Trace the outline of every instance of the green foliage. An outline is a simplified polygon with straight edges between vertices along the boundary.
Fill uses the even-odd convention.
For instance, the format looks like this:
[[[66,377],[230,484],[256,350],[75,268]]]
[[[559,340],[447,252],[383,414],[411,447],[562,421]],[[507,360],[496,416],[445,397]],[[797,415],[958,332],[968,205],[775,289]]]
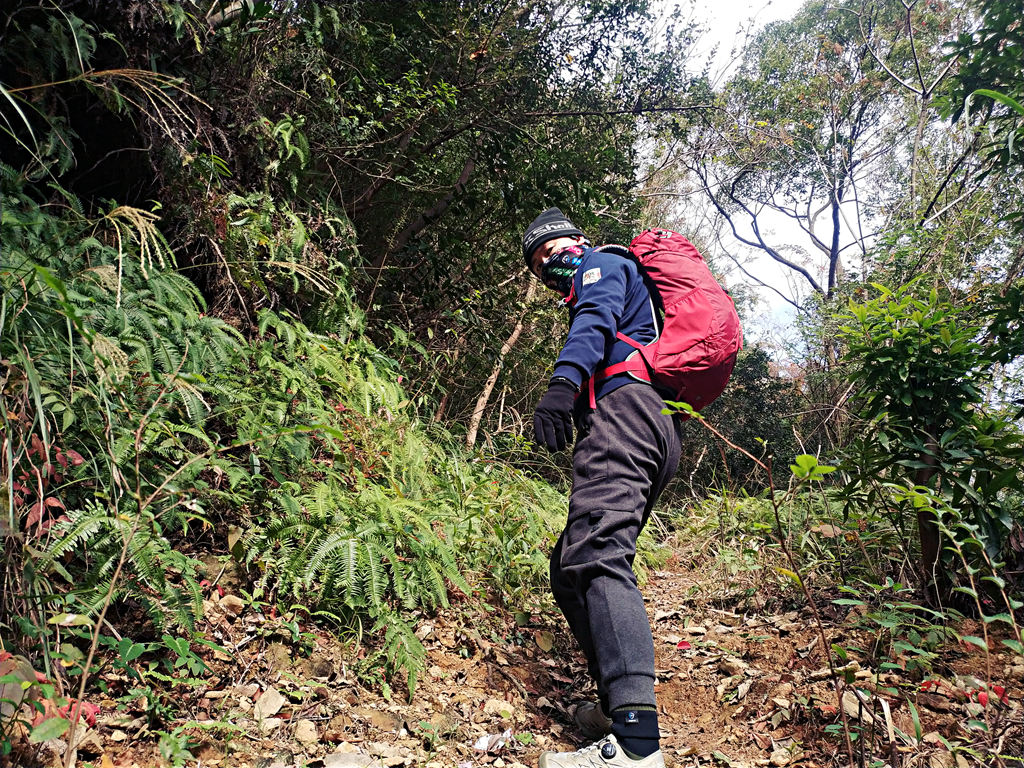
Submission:
[[[117,208],[93,221],[71,210],[55,217],[16,189],[4,211],[4,241],[11,246],[3,307],[7,434],[12,436],[3,466],[7,490],[5,529],[22,547],[15,552],[27,609],[44,594],[49,601],[37,616],[96,616],[108,601],[143,604],[157,625],[194,626],[202,601],[190,548],[181,546],[190,532],[248,508],[249,529],[240,549],[263,590],[356,629],[366,621],[381,638],[380,657],[390,680],[404,674],[412,691],[424,653],[404,618],[413,610],[433,610],[448,605],[450,595],[492,585],[514,606],[530,605],[546,578],[546,564],[536,544],[554,538],[548,516],[560,503],[554,493],[507,467],[452,459],[420,427],[393,364],[361,336],[361,316],[341,292],[334,316],[348,318],[345,337],[316,334],[296,320],[264,311],[258,318],[259,336],[247,345],[236,331],[208,314],[195,285],[170,268],[170,256],[151,219]],[[173,681],[177,663],[166,671],[144,667],[139,685]],[[167,646],[195,677],[186,641],[166,635]],[[48,632],[23,641],[47,648]]]
[[[850,375],[863,387],[861,412],[868,420],[884,417],[893,424],[928,428],[931,433],[964,425],[971,418],[971,407],[982,400],[981,379],[986,367],[985,351],[977,341],[978,327],[967,312],[955,308],[933,289],[922,299],[921,280],[893,291],[879,284],[872,284],[879,296],[864,302],[849,304],[847,320],[851,323],[839,329],[848,345],[848,356],[856,368]]]
[[[955,121],[977,109],[986,117],[992,116],[997,138],[988,144],[988,161],[1008,169],[1020,165],[1023,151],[1021,146],[1024,112],[1020,102],[1024,99],[1024,86],[1019,65],[1019,55],[1024,39],[1018,20],[1020,10],[1015,3],[1002,0],[982,0],[976,4],[981,22],[972,30],[963,32],[948,46],[949,54],[961,58],[961,63],[955,79],[955,88],[948,101],[948,111]],[[1010,217],[1020,222],[1020,212],[1008,212]]]
[[[840,585],[840,591],[851,596],[832,600],[834,605],[854,608],[853,616],[855,625],[868,630],[875,637],[871,647],[854,649],[847,645],[843,647],[843,652],[856,650],[864,654],[879,670],[909,672],[913,678],[919,680],[933,672],[940,661],[941,648],[958,637],[949,626],[949,622],[963,617],[954,610],[938,611],[922,606],[913,600],[913,589],[887,578],[884,585],[861,581],[854,586]]]
[[[375,619],[391,604],[409,609],[420,607],[431,608],[447,605],[448,583],[468,594],[469,588],[457,567],[455,553],[433,528],[444,523],[424,502],[394,496],[377,487],[368,487],[357,493],[330,483],[313,486],[308,495],[298,498],[285,494],[275,494],[282,509],[266,527],[260,527],[245,541],[249,559],[257,561],[266,573],[280,574],[280,587],[314,608],[343,614],[362,609]]]
[[[724,430],[729,439],[765,460],[771,457],[788,457],[796,453],[797,448],[793,434],[793,414],[797,409],[797,390],[795,384],[772,373],[770,356],[762,347],[750,346],[741,351],[728,386],[723,395],[700,413],[711,423]],[[713,489],[725,487],[754,494],[764,488],[768,478],[752,460],[733,448],[723,444],[706,430],[695,424],[686,424],[683,433],[683,456],[688,457],[678,472],[674,491],[684,487],[694,496],[701,497]]]
[[[905,485],[929,486],[937,490],[950,508],[979,527],[990,556],[996,559],[1013,525],[1024,483],[1020,471],[1024,440],[1017,426],[986,402],[985,388],[997,361],[1008,360],[1007,348],[985,339],[984,313],[954,306],[933,290],[922,297],[918,281],[894,291],[875,284],[879,297],[851,305],[841,333],[848,346],[846,361],[851,380],[861,387],[856,409],[869,426],[847,452],[844,467],[850,478],[843,491],[848,502],[860,505],[888,507],[900,517],[918,512],[903,505],[895,508],[880,484],[888,478]]]
[[[114,589],[117,597],[139,599],[160,623],[166,616],[190,626],[201,602],[193,573],[195,562],[176,549],[166,538],[204,516],[183,490],[198,474],[200,458],[210,454],[212,440],[200,430],[216,391],[203,374],[232,357],[240,337],[224,323],[205,314],[201,296],[189,280],[162,267],[155,255],[167,249],[144,213],[117,207],[98,220],[89,220],[71,209],[59,216],[48,213],[17,188],[4,199],[3,240],[7,249],[2,312],[7,406],[2,416],[9,440],[3,460],[6,530],[20,539],[23,588],[31,600],[64,583],[70,612],[93,612],[104,602],[123,557],[125,576]]]

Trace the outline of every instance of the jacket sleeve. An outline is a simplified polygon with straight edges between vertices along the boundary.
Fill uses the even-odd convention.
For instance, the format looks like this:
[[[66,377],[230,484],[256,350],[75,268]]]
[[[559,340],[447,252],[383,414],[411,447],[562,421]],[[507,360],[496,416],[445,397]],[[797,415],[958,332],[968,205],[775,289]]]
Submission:
[[[581,264],[574,279],[574,289],[577,298],[568,338],[555,364],[553,376],[567,378],[579,387],[598,369],[615,339],[624,309],[630,262],[618,256],[594,251]]]

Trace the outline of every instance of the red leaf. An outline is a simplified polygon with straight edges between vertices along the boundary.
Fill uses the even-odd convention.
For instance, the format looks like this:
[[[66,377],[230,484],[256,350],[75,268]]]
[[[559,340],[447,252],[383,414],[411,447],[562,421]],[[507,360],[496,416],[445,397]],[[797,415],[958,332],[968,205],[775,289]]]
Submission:
[[[691,649],[691,643],[685,640],[680,640],[677,644],[677,649],[686,650]]]
[[[66,469],[68,465],[68,460],[64,453],[58,450],[55,457],[57,462],[60,464],[63,469]]]
[[[84,463],[84,458],[77,451],[69,449],[67,450],[67,454],[70,459],[73,466],[78,466]]]
[[[984,707],[986,707],[988,703],[988,693],[984,691],[979,691],[977,695],[977,699],[979,704],[980,704]]]
[[[57,498],[52,496],[45,499],[44,503],[46,507],[64,509],[66,509],[65,505]]]
[[[99,707],[89,702],[84,702],[80,703],[74,702],[57,709],[60,714],[70,721],[74,721],[76,716],[83,720],[90,726],[95,726],[98,715],[100,711]]]

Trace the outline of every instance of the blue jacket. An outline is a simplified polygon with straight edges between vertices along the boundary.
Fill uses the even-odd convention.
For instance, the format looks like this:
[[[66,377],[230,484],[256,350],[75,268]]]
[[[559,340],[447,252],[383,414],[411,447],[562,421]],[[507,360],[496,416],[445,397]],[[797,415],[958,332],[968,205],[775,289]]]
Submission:
[[[564,377],[580,387],[594,374],[613,364],[624,360],[636,350],[615,336],[620,332],[644,345],[658,338],[658,326],[653,302],[637,266],[631,259],[612,253],[603,252],[598,248],[587,248],[573,281],[573,290],[567,301],[570,308],[570,328],[567,340],[555,364],[553,377]],[[637,380],[625,373],[597,382],[595,393],[598,398],[626,384]]]

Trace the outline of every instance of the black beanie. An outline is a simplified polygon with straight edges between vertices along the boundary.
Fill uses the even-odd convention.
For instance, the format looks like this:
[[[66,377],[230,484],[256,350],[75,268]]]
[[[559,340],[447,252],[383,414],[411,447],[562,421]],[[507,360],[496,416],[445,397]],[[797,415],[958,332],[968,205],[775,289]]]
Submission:
[[[583,234],[558,208],[553,207],[546,210],[534,219],[525,231],[523,239],[523,255],[527,268],[530,269],[530,258],[537,247],[546,242],[561,237],[582,236]]]

